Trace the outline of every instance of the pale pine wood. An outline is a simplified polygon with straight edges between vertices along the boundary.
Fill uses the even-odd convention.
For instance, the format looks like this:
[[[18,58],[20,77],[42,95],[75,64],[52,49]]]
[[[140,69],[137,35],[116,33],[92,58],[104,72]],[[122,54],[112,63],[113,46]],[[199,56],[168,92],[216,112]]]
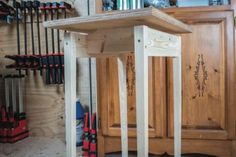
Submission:
[[[133,29],[132,27],[128,27],[126,28],[118,28],[101,30],[97,30],[88,34],[87,38],[88,46],[88,54],[93,55],[97,55],[98,58],[100,53],[104,55],[107,54],[107,55],[112,54],[115,56],[119,55],[117,53],[121,53],[134,52]]]
[[[86,56],[91,56],[100,57],[105,55],[110,56],[115,56],[129,52],[134,52],[134,36],[133,29],[132,27],[129,27],[125,28],[118,28],[101,30],[97,30],[88,34],[83,38],[87,38],[87,42],[85,41],[87,44],[83,45],[84,49],[88,49],[87,51],[88,55]],[[158,56],[178,56],[177,52],[179,51],[179,46],[178,39],[179,38],[174,35],[173,35],[152,29],[148,29],[150,30],[147,32],[149,37],[146,46],[145,44],[145,48],[149,56],[155,56],[157,51],[158,51]],[[82,39],[77,39],[80,40]],[[81,52],[84,53],[86,52]],[[87,55],[82,55],[85,56]]]
[[[162,35],[164,39],[167,38],[171,43],[174,37],[171,38],[169,34],[159,33],[159,31],[156,31],[145,26],[139,26],[134,28],[135,42],[135,56],[136,78],[136,97],[137,109],[136,113],[137,121],[137,146],[138,156],[148,156],[148,116],[146,116],[148,113],[148,73],[147,75],[148,69],[148,56],[165,56],[162,51],[158,51],[154,54],[157,45],[159,46],[156,42],[158,38]],[[176,44],[175,49],[176,47],[175,53],[167,53],[166,57],[177,57],[174,60],[174,108],[174,114],[175,128],[174,132],[175,136],[175,156],[180,157],[181,155],[181,109],[182,103],[181,98],[182,96],[181,91],[181,80],[182,82],[181,75],[181,44],[180,37],[176,37]],[[166,43],[167,46],[164,48],[168,51],[173,50],[171,44]],[[142,107],[141,104],[145,104]],[[142,65],[143,67],[138,66]],[[153,53],[146,53],[151,52]],[[160,41],[163,42],[163,40]]]
[[[173,59],[173,72],[174,78],[173,76],[174,82],[174,95],[173,93],[174,99],[174,148],[175,152],[174,152],[176,157],[180,157],[181,155],[181,140],[182,116],[182,84],[181,67],[181,51],[177,52],[179,55]]]
[[[145,40],[147,40],[145,43],[145,50],[148,56],[169,57],[177,57],[181,54],[179,54],[180,50],[180,46],[179,37],[175,35],[163,32],[149,28],[147,31],[147,36],[149,37]]]
[[[175,33],[189,33],[191,32],[191,28],[187,25],[162,12],[157,9],[153,8],[144,8],[146,9],[129,10],[106,13],[94,15],[87,17],[78,17],[61,20],[56,20],[52,21],[44,22],[44,26],[46,27],[66,30],[71,31],[88,32],[93,31],[99,29],[104,29],[121,27],[125,27],[141,25],[147,25],[147,26],[155,28],[159,30]]]
[[[69,33],[65,33],[65,44],[64,42],[65,51],[64,56],[65,54],[65,102],[66,108],[65,106],[66,120],[66,151],[67,157],[76,157],[76,104],[76,55],[76,51],[73,40],[70,39],[73,38]]]
[[[143,53],[149,52],[145,55],[150,56],[155,56],[159,57],[163,56],[167,57],[175,57],[173,66],[174,70],[174,79],[174,92],[173,96],[174,100],[174,135],[175,140],[174,142],[175,152],[175,156],[180,157],[181,155],[181,120],[182,122],[181,116],[182,118],[181,112],[182,100],[181,102],[182,96],[182,88],[181,81],[182,83],[181,68],[181,38],[179,37],[153,30],[153,29],[148,28],[144,33],[144,41],[145,52]],[[167,52],[165,56],[164,51],[168,51]]]
[[[118,68],[119,86],[119,94],[120,110],[120,114],[121,128],[121,132],[122,150],[122,157],[128,157],[128,134],[127,117],[127,96],[126,79],[126,61],[124,57],[125,56],[119,56],[117,60],[118,64]]]
[[[148,155],[148,115],[148,64],[148,57],[145,53],[145,42],[147,38],[146,30],[146,26],[136,26],[134,29],[134,33],[135,53],[135,60],[136,88],[136,109],[137,129],[137,145],[138,157],[147,157]]]

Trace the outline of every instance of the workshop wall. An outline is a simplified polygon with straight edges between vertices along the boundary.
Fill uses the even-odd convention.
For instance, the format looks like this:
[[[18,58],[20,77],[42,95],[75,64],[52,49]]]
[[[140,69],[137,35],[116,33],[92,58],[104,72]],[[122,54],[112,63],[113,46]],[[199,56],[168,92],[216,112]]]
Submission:
[[[39,72],[34,76],[32,70],[26,78],[25,76],[25,95],[24,100],[25,104],[25,108],[29,125],[30,136],[35,136],[52,137],[57,138],[64,139],[65,133],[65,116],[64,112],[65,108],[64,101],[64,85],[45,85],[42,77]],[[17,44],[16,27],[15,23],[9,24],[0,23],[0,74],[4,75],[17,73],[16,70],[5,69],[5,65],[12,63],[10,60],[4,58],[5,55],[17,54]],[[78,62],[78,79],[77,90],[78,96],[84,106],[89,106],[89,86],[88,61],[81,59]],[[20,23],[21,52],[24,53],[24,39],[23,32],[24,28],[22,23]],[[45,52],[44,29],[41,24],[41,40],[42,52],[46,53]],[[30,53],[32,50],[30,29],[28,31],[28,47]],[[4,94],[3,93],[3,87],[1,83],[0,90],[1,90],[0,94],[1,102],[2,102]],[[37,34],[36,28],[35,30],[35,48],[37,51]],[[51,50],[51,33],[48,33],[49,37],[49,53]],[[93,91],[95,91],[95,82],[96,78],[93,74]],[[63,49],[63,33],[61,33],[61,46]],[[64,0],[73,5],[75,0]],[[52,0],[41,0],[41,2],[54,1]],[[28,29],[30,27],[30,23],[28,22]],[[93,60],[93,67],[95,66],[95,62]],[[36,23],[33,24],[35,29],[36,27]],[[93,96],[94,100],[96,93],[94,93]],[[94,101],[94,106],[97,101]]]

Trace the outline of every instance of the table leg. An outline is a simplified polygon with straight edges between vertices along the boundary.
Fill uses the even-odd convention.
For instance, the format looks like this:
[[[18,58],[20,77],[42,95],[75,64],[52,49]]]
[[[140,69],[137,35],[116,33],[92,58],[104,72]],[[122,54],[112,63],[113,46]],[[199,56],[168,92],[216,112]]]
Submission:
[[[128,157],[128,135],[127,118],[127,96],[126,79],[126,61],[125,56],[121,57],[118,57],[118,68],[119,86],[119,95],[120,109],[120,113],[121,131],[121,135],[122,153],[122,157]]]
[[[182,118],[181,110],[182,106],[181,105],[182,89],[181,88],[181,56],[177,56],[179,57],[173,58],[173,62],[174,76],[173,74],[174,78],[173,77],[174,81],[174,143],[175,157],[180,157],[181,155],[181,126],[182,128],[181,121],[181,116]]]
[[[138,157],[148,157],[148,105],[148,58],[147,53],[144,52],[145,29],[145,26],[138,26],[134,28],[135,44],[135,56],[136,84],[136,113],[137,123],[136,121],[137,127],[137,147]]]
[[[74,45],[73,47],[74,44],[71,39],[71,34],[69,33],[65,33],[64,43],[65,51],[64,55],[65,55],[65,82],[65,104],[66,124],[66,151],[67,157],[76,157],[76,51]]]

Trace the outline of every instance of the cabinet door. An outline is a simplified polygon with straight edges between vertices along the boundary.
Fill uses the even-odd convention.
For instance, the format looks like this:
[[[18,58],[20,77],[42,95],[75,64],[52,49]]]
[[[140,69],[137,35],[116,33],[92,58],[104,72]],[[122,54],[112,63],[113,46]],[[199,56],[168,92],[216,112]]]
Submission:
[[[235,95],[235,91],[233,90],[234,80],[235,63],[233,41],[234,41],[233,28],[233,12],[229,11],[222,12],[184,13],[174,14],[175,17],[191,25],[193,32],[182,36],[182,106],[182,120],[183,138],[212,139],[223,139],[232,138],[235,133],[235,124],[234,119],[235,105],[234,101]],[[169,129],[168,135],[173,138],[173,94],[171,60],[168,60],[168,70],[171,69],[168,73],[169,105]]]
[[[101,130],[103,135],[112,136],[120,136],[120,114],[119,103],[118,82],[118,78],[117,63],[116,58],[111,58],[107,59],[97,59],[97,66],[98,96],[99,111],[100,121]],[[165,59],[157,58],[150,58],[149,61],[149,104],[145,104],[149,106],[149,137],[160,137],[166,135],[166,110],[165,105],[166,107],[166,73],[165,71],[166,63]],[[136,137],[136,114],[135,91],[135,78],[134,55],[129,55],[125,58],[127,59],[127,63],[126,67],[127,71],[127,82],[128,120],[128,129],[129,137]]]

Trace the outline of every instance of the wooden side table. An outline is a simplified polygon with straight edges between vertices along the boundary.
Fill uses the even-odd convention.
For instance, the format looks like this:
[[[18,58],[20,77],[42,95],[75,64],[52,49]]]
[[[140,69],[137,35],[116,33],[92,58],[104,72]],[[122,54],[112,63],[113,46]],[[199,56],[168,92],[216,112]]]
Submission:
[[[76,93],[76,57],[117,57],[118,61],[119,87],[121,127],[122,157],[128,157],[128,139],[127,116],[127,102],[126,79],[126,71],[124,54],[134,52],[135,56],[136,80],[136,106],[137,110],[136,114],[137,120],[137,145],[138,157],[148,157],[148,68],[148,57],[173,57],[174,79],[174,136],[175,156],[181,157],[181,37],[175,34],[190,33],[191,31],[189,26],[162,12],[154,8],[120,11],[84,17],[79,17],[62,20],[50,21],[44,23],[44,27],[67,30],[64,40],[65,58],[65,90],[66,112],[66,130],[67,152],[67,157],[76,157],[76,115],[75,111]]]

